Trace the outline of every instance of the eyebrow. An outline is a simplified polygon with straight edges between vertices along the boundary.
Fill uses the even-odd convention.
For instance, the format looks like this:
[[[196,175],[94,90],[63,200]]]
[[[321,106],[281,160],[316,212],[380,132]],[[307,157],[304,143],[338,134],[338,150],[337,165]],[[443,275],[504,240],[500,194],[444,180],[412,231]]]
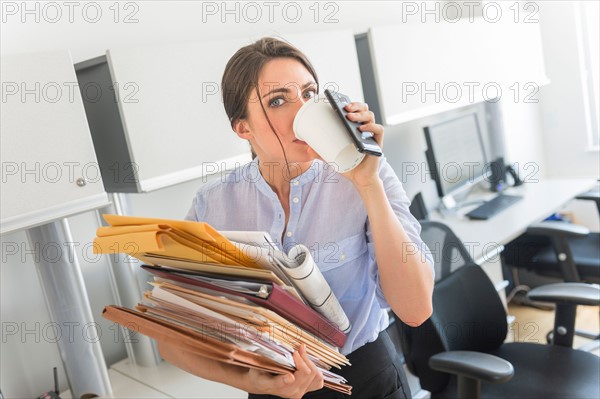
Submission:
[[[281,88],[276,88],[263,95],[262,98],[264,98],[272,94],[277,93],[281,93],[279,92],[286,93],[291,89],[283,87],[279,87]],[[313,85],[316,85],[316,82],[312,81],[306,83],[300,88],[303,90]]]

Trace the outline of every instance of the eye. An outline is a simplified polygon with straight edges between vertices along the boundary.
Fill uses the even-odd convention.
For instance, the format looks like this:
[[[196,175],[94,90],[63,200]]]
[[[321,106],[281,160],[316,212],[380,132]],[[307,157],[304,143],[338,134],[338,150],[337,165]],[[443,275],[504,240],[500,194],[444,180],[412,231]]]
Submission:
[[[316,94],[316,90],[311,88],[311,89],[306,90],[304,94],[304,98],[313,98]]]
[[[283,105],[283,101],[284,101],[283,97],[280,96],[273,99],[269,102],[269,106],[272,107],[278,107],[282,105]]]

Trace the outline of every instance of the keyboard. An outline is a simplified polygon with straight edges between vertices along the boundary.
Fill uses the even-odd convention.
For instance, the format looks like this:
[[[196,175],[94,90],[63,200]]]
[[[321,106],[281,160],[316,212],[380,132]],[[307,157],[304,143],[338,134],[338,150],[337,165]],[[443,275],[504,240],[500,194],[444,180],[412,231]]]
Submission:
[[[486,202],[473,210],[467,213],[466,216],[470,219],[482,220],[486,220],[499,213],[503,210],[522,199],[522,196],[508,195],[498,195],[491,200]]]

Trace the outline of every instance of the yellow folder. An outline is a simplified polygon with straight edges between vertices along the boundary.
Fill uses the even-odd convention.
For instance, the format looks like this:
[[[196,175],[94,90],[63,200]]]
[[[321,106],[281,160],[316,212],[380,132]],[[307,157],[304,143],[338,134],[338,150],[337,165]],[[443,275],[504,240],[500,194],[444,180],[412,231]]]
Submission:
[[[206,223],[186,221],[113,215],[105,214],[104,219],[112,226],[100,227],[97,231],[97,236],[94,241],[93,253],[126,253],[136,257],[146,254],[159,254],[164,256],[203,262],[231,265],[239,265],[259,269],[259,265],[220,233]]]

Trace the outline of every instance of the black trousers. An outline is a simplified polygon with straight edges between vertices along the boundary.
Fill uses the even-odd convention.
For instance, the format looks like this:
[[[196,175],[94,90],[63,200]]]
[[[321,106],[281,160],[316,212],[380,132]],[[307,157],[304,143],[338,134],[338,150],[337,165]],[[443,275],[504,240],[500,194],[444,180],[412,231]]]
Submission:
[[[376,341],[367,344],[347,356],[352,365],[344,367],[340,370],[333,370],[348,380],[348,384],[353,387],[351,396],[345,395],[327,388],[307,393],[303,398],[318,399],[343,399],[352,397],[362,399],[404,399],[411,398],[411,394],[400,357],[387,332],[382,331]],[[271,395],[263,395],[249,394],[248,399],[275,399],[279,397]]]

